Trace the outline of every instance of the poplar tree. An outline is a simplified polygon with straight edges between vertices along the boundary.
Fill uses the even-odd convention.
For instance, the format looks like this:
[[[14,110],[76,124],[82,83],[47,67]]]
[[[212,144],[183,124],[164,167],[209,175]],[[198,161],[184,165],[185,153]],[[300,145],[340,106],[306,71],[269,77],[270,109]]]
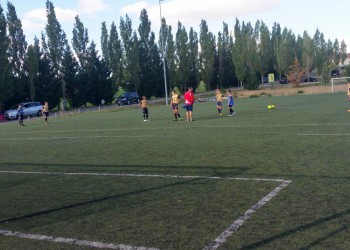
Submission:
[[[24,91],[27,84],[25,64],[26,55],[27,47],[27,43],[23,32],[21,20],[17,16],[16,10],[14,6],[9,2],[7,2],[7,10],[8,8],[7,17],[7,22],[9,43],[8,50],[7,50],[12,72],[15,88],[14,97],[18,102],[24,99],[29,97],[29,93]]]
[[[112,73],[112,77],[113,87],[114,91],[117,91],[117,86],[119,86],[122,84],[123,72],[123,63],[122,65],[123,54],[121,42],[117,30],[116,25],[112,21],[108,42],[108,55],[106,59],[105,57],[105,60]]]
[[[190,68],[188,80],[188,85],[196,89],[199,81],[198,79],[199,77],[199,67],[198,48],[198,34],[194,31],[192,27],[191,26],[189,33],[189,39],[188,46],[189,50],[188,52],[189,60],[189,64]]]
[[[35,82],[37,75],[39,72],[39,55],[38,55],[36,50],[34,47],[34,45],[29,45],[27,53],[27,59],[26,57],[27,67],[28,79],[28,83],[30,94],[30,98],[32,101],[35,100],[36,94],[36,87]]]
[[[0,105],[3,104],[8,104],[8,106],[14,104],[12,101],[13,94],[14,88],[13,84],[13,80],[11,72],[11,67],[7,56],[7,52],[9,44],[9,40],[7,34],[7,24],[5,15],[4,15],[2,6],[0,4]]]
[[[205,20],[202,20],[200,26],[200,39],[199,39],[201,50],[199,57],[200,59],[200,64],[201,78],[204,82],[206,84],[206,88],[207,90],[215,88],[214,71],[215,71],[214,65],[215,63],[216,45],[215,41],[216,39],[214,35],[210,32],[209,31],[207,23]]]
[[[122,40],[122,44],[124,49],[123,52],[123,81],[122,85],[125,89],[134,91],[139,93],[140,85],[140,70],[139,41],[136,32],[133,32],[131,19],[126,14],[125,20],[122,18],[120,18],[120,33]]]
[[[52,69],[56,80],[56,84],[61,84],[61,91],[55,93],[58,100],[61,96],[63,100],[63,109],[67,108],[65,107],[66,90],[66,84],[61,74],[60,70],[64,52],[64,49],[67,43],[66,36],[65,32],[62,30],[61,26],[56,17],[55,9],[53,3],[47,0],[46,5],[46,9],[47,23],[45,28],[47,40],[46,44],[47,50],[47,55],[53,65]]]
[[[183,26],[181,22],[178,22],[178,26],[176,34],[176,53],[177,75],[177,85],[182,91],[184,93],[188,86],[188,81],[190,73],[189,49],[188,39],[188,35],[186,30],[184,26]]]

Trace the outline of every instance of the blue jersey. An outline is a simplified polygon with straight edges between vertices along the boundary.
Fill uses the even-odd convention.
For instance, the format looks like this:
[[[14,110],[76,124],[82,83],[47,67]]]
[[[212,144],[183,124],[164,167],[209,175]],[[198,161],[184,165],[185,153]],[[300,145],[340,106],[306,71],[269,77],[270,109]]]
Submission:
[[[18,109],[18,113],[19,115],[23,115],[24,113],[24,112],[23,108],[19,108],[21,109]]]
[[[234,107],[234,100],[232,95],[228,95],[228,106],[232,107],[233,105]]]

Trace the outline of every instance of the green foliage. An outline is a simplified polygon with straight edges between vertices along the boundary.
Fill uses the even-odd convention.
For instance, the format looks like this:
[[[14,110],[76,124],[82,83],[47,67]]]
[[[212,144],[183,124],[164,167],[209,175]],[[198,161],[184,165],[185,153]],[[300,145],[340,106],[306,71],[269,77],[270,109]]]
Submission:
[[[206,92],[207,90],[206,86],[207,86],[204,81],[200,81],[200,82],[195,92],[198,93]]]

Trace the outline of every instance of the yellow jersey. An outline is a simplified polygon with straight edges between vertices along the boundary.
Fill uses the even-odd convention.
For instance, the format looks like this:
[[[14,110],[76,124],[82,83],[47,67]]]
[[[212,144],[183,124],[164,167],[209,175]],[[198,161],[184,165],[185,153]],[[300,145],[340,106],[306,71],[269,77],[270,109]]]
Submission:
[[[141,100],[140,104],[141,108],[147,108],[148,106],[148,101],[146,99],[142,99],[144,100]]]
[[[216,99],[218,102],[222,102],[223,98],[223,94],[222,93],[218,91],[217,93],[216,91]]]
[[[171,100],[171,104],[178,104],[180,101],[179,95],[177,94],[173,94]]]

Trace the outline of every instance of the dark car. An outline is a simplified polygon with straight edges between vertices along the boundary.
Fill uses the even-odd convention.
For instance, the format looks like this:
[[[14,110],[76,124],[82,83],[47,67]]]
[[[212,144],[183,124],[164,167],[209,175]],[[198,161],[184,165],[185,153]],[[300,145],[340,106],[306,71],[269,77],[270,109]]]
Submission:
[[[287,84],[288,82],[287,78],[285,77],[281,77],[281,79],[279,81],[280,84]]]
[[[302,82],[316,82],[319,80],[315,77],[311,76],[308,77],[306,76],[302,78]]]
[[[124,92],[123,94],[118,97],[117,96],[116,103],[118,105],[128,105],[138,103],[140,102],[140,98],[138,94],[135,92]]]
[[[332,76],[330,77],[336,77],[340,76],[340,71],[338,69],[334,69],[332,70],[330,75]]]

